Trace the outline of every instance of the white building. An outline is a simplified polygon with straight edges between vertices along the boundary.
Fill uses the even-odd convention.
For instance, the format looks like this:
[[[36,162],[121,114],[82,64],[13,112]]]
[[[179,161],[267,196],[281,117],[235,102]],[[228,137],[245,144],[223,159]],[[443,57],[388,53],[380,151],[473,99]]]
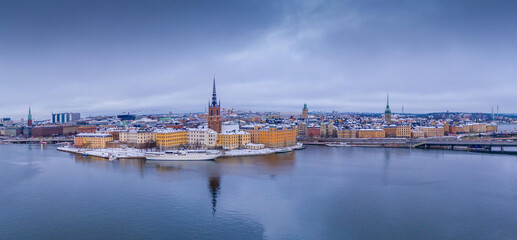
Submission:
[[[191,128],[193,129],[188,129],[187,134],[187,143],[190,145],[199,145],[209,147],[215,147],[217,143],[217,136],[218,136],[217,132],[211,129],[205,128]]]

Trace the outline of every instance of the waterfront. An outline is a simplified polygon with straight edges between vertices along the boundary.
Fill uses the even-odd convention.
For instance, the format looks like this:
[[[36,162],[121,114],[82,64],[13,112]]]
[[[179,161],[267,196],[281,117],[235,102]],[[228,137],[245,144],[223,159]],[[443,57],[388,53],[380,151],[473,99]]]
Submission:
[[[309,146],[306,150],[265,156],[222,159],[216,162],[159,163],[131,160],[110,161],[56,151],[56,145],[0,145],[0,239],[132,239],[155,238],[202,239],[477,239],[515,238],[517,234],[517,156],[438,150]]]

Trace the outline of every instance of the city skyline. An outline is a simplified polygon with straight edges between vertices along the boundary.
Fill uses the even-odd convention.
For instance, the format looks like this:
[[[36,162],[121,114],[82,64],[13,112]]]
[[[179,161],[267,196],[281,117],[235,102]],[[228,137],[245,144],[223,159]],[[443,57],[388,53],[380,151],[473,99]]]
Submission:
[[[135,1],[88,2],[30,1],[0,3],[0,66],[3,93],[0,97],[0,117],[26,118],[29,103],[35,120],[44,119],[53,112],[82,112],[85,116],[137,111],[154,113],[206,111],[206,95],[211,92],[210,83],[215,72],[222,107],[260,111],[299,112],[305,102],[311,111],[368,112],[380,113],[384,112],[386,91],[390,93],[390,104],[395,114],[404,106],[405,112],[418,113],[441,112],[488,112],[499,104],[501,113],[516,113],[514,92],[517,88],[516,73],[512,65],[515,60],[517,34],[511,23],[516,21],[513,11],[517,3],[509,1],[492,2],[484,1],[435,1],[422,3],[373,1],[253,2],[145,2]]]

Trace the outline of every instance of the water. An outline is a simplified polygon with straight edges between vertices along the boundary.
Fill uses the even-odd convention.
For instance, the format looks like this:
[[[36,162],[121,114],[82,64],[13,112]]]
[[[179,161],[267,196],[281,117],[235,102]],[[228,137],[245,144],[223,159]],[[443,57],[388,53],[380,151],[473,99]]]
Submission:
[[[309,146],[306,150],[260,157],[222,159],[218,162],[177,163],[157,165],[140,160],[108,161],[55,151],[56,146],[22,145],[0,145],[0,239],[255,239],[517,239],[517,156],[461,152],[455,151],[366,148],[333,148],[321,146]]]

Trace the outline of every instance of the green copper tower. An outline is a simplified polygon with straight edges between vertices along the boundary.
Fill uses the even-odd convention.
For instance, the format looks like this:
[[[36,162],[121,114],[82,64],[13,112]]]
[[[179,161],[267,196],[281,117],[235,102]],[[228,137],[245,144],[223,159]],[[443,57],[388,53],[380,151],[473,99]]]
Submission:
[[[387,103],[385,111],[385,120],[387,123],[391,123],[391,111],[389,105],[389,96],[387,93]]]
[[[389,95],[387,95],[387,103],[385,111],[385,114],[391,114],[391,111],[389,105]]]
[[[30,126],[28,127],[32,126],[32,119],[31,108],[29,104],[29,110],[28,117],[27,126]]]

